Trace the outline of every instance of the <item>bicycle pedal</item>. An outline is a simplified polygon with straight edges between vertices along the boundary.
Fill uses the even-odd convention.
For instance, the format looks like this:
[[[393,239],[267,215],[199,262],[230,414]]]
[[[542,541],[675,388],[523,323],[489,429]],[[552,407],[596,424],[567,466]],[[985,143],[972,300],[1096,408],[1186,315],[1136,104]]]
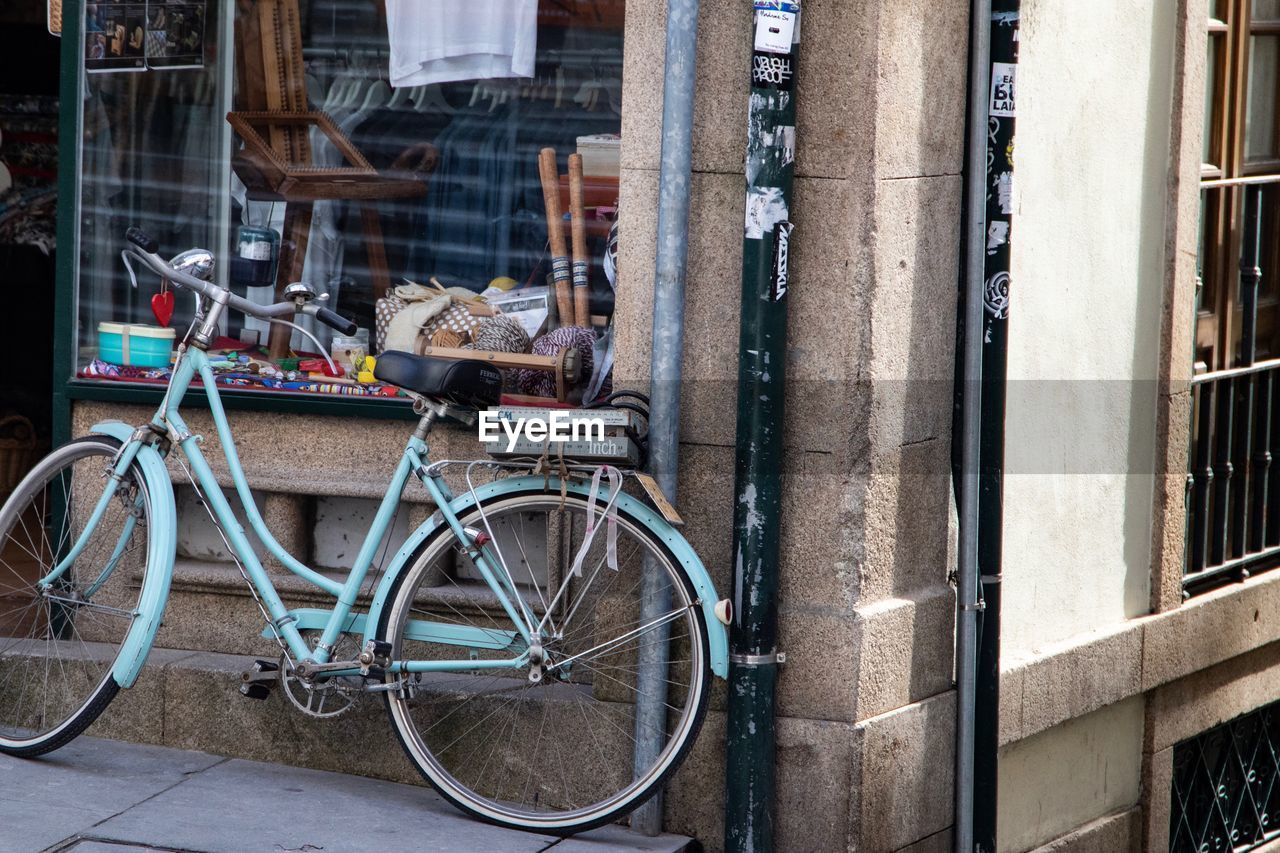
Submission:
[[[254,684],[272,684],[277,680],[279,667],[276,662],[258,659],[254,663],[252,669],[242,673],[243,686]]]
[[[241,694],[248,698],[259,700],[265,700],[271,695],[271,688],[267,685],[263,683],[245,683],[240,686],[240,690]]]

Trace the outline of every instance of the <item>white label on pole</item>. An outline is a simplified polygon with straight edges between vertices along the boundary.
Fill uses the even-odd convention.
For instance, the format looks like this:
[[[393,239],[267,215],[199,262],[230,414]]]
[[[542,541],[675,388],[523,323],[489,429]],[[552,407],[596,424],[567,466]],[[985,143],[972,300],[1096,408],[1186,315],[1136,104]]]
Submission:
[[[990,115],[994,116],[1015,117],[1015,107],[1015,89],[1016,63],[992,62],[990,110]]]
[[[792,48],[796,17],[795,13],[788,11],[764,9],[756,9],[755,50],[774,53],[789,53]]]

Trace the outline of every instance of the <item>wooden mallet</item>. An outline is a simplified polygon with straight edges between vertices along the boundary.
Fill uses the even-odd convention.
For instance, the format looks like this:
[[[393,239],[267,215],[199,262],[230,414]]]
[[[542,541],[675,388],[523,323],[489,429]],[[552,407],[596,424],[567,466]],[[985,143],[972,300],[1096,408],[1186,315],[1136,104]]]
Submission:
[[[590,263],[587,246],[583,178],[583,159],[581,154],[575,153],[568,156],[572,245],[572,278],[575,309],[576,326],[590,327],[589,292],[589,275]]]
[[[558,315],[562,326],[571,326],[576,324],[572,294],[572,276],[563,226],[563,214],[560,201],[559,178],[555,150],[549,147],[541,149],[539,157],[539,171],[543,189]]]

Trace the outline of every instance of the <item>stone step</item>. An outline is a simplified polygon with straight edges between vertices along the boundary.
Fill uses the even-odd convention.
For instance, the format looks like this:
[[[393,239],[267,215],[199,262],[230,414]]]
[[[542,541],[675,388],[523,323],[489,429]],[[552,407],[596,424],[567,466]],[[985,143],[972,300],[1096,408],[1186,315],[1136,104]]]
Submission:
[[[156,642],[162,648],[275,658],[281,653],[275,640],[260,637],[267,624],[246,582],[234,564],[180,558],[176,561],[170,595]],[[271,572],[272,579],[287,607],[332,607],[333,598],[289,573]]]
[[[162,648],[275,658],[281,653],[275,639],[260,636],[268,624],[247,584],[235,564],[179,558],[176,562],[170,593],[156,644]],[[454,613],[478,606],[499,615],[500,608],[493,596],[481,583],[463,578],[459,583],[449,583],[433,588],[429,593],[437,602],[442,614]],[[294,575],[280,569],[269,574],[286,607],[331,609],[335,602],[333,597]],[[381,575],[372,573],[366,579],[357,598],[355,613],[367,612],[369,602],[381,579]],[[329,573],[329,577],[339,582],[345,581],[345,573]]]

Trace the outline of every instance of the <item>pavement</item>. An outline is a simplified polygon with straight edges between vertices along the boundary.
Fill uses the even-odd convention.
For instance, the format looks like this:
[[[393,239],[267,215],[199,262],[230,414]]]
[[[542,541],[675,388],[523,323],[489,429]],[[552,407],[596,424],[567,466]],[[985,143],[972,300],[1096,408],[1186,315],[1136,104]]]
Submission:
[[[61,749],[36,759],[22,760],[0,755],[0,853],[67,851],[78,853],[134,853],[138,851],[314,853],[433,851],[500,853],[622,853],[668,853],[698,849],[687,837],[668,835],[648,838],[619,827],[607,827],[567,839],[509,830],[482,823],[463,815],[428,788],[182,750],[81,736]]]

